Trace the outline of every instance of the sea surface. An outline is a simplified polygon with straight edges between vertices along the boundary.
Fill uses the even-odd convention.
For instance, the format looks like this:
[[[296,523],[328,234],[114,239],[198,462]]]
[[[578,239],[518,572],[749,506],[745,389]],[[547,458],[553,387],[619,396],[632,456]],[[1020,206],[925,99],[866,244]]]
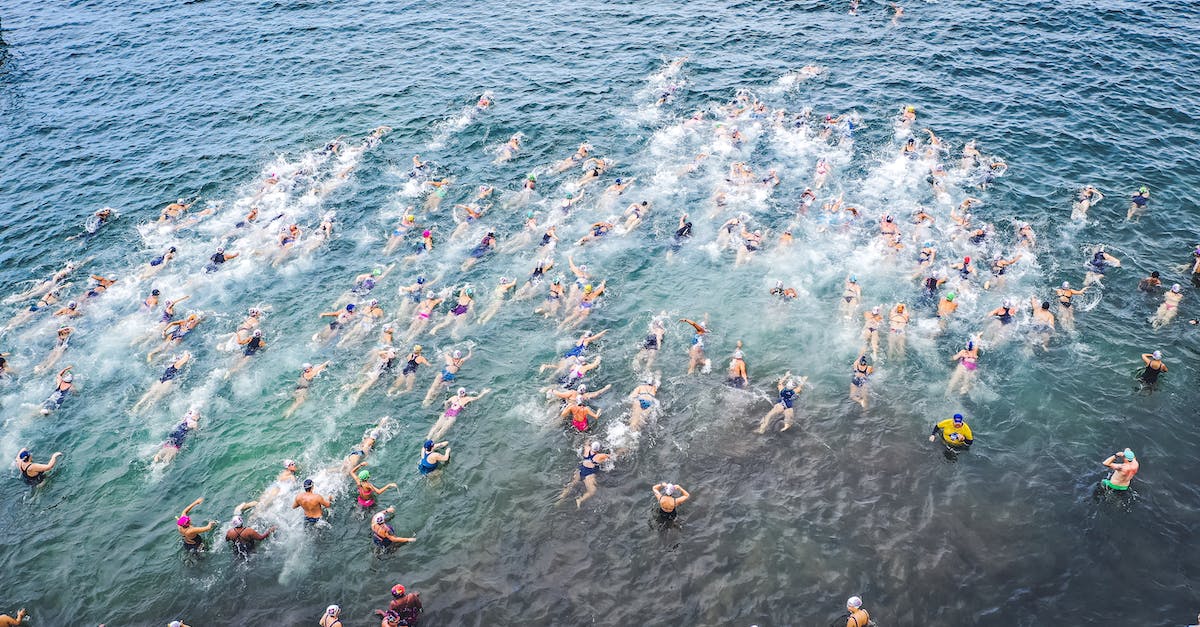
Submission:
[[[1200,608],[1196,325],[1200,301],[1189,280],[1200,180],[1200,4],[1158,2],[914,2],[897,18],[886,4],[866,1],[853,16],[845,2],[129,2],[6,1],[0,8],[0,296],[20,295],[72,260],[83,263],[62,295],[83,301],[92,272],[118,282],[88,302],[58,366],[33,372],[53,347],[57,320],[41,312],[0,336],[16,375],[0,382],[0,455],[67,453],[48,481],[33,491],[12,470],[0,487],[0,612],[29,608],[35,625],[310,625],[334,602],[347,625],[373,625],[395,582],[422,593],[425,625],[829,625],[849,595],[861,595],[878,625],[1185,624]],[[397,291],[420,276],[435,280],[432,291],[472,285],[479,306],[469,327],[416,338],[436,364],[442,351],[474,349],[456,384],[492,393],[466,408],[450,432],[452,463],[429,478],[415,472],[419,447],[439,408],[420,402],[437,368],[421,368],[413,394],[387,397],[391,375],[350,402],[373,361],[379,326],[314,342],[335,307],[378,298],[406,356],[412,307]],[[564,429],[538,365],[556,362],[583,330],[609,330],[587,353],[603,361],[585,380],[592,390],[611,384],[589,439],[618,454],[583,507],[554,502],[576,468],[584,437]],[[544,256],[573,283],[568,257],[607,289],[585,324],[572,331],[538,315],[546,284],[477,325],[500,276],[524,279]],[[992,255],[1022,256],[1000,286],[948,284],[962,304],[942,332],[919,292],[912,215],[918,205],[933,214],[938,267],[970,254],[985,277]],[[368,460],[375,484],[398,483],[378,500],[396,506],[395,531],[418,541],[380,555],[339,463],[382,415],[392,418]],[[167,365],[145,356],[157,343],[158,315],[138,308],[152,288],[205,318],[183,344],[194,358],[160,402],[130,411]],[[884,336],[865,411],[846,397],[866,307],[911,305],[907,357],[889,356]],[[1081,286],[1088,257],[1101,245],[1123,263],[1076,300],[1075,330],[1057,332],[1044,352],[1028,331],[1029,298],[1048,299],[1062,280]],[[667,319],[657,414],[638,435],[623,426],[638,373],[631,362],[656,315]],[[307,532],[290,506],[295,487],[274,484],[286,457],[335,498],[327,529]],[[585,140],[613,165],[565,217],[558,207],[583,170],[549,171]],[[280,530],[246,561],[220,540],[237,503],[260,499],[251,524]],[[792,431],[754,434],[787,370],[808,377]],[[1127,446],[1142,466],[1126,499],[1096,494],[1106,456]],[[250,306],[263,306],[266,349],[226,379],[241,357],[226,344]],[[1157,330],[1148,323],[1162,297],[1135,289],[1150,270],[1184,286],[1179,317]],[[741,213],[767,244],[743,265],[718,244],[721,223]],[[173,519],[201,495],[193,519],[220,521],[206,554],[183,553]],[[976,444],[956,457],[926,440],[933,423],[963,412]],[[652,208],[638,228],[576,246],[589,227],[645,199]],[[984,351],[968,394],[947,391],[953,355],[978,333]],[[434,229],[434,250],[413,260],[414,235],[385,255],[387,235],[412,206],[420,226]],[[658,526],[650,487],[666,480],[692,492],[675,525]],[[708,318],[712,373],[686,375],[691,328],[675,320]],[[189,406],[203,417],[169,466],[150,461]],[[981,245],[953,229],[949,211],[969,195],[981,199],[972,221],[994,225]],[[985,191],[958,157],[972,138],[986,159],[1008,167]],[[72,365],[79,390],[49,417],[36,414],[62,366]],[[451,207],[494,185],[488,212],[455,237]],[[428,186],[410,174],[414,154],[432,162],[430,178],[453,177],[440,208],[426,209]],[[304,405],[285,419],[300,364],[328,361]],[[1141,354],[1160,349],[1170,370],[1152,393],[1134,382]],[[155,223],[162,207],[180,197],[208,215],[179,229]],[[528,211],[562,238],[553,251],[518,241]],[[748,390],[725,385],[726,362],[740,339],[750,371]],[[906,247],[892,256],[879,244],[878,221],[896,214]],[[721,108],[737,98],[787,112],[782,124]],[[821,158],[832,168],[807,215],[796,210]],[[1106,194],[1084,220],[1071,220],[1071,205],[1085,184]],[[863,304],[848,321],[838,307],[847,275],[862,284]],[[463,272],[461,262],[489,229],[502,249]],[[349,294],[356,275],[395,264],[369,297]],[[1146,217],[1125,221],[1129,195],[1144,184],[1153,193]],[[987,315],[1007,297],[1023,310],[1001,334]],[[279,256],[278,229],[295,222],[305,233],[295,251]],[[841,194],[862,216],[829,220],[820,206]],[[854,121],[851,138],[821,137],[826,114]],[[780,185],[728,182],[735,162]],[[218,245],[241,255],[213,274],[203,268]],[[696,234],[672,252],[672,234],[686,210]],[[107,206],[120,216],[83,238],[89,216]],[[935,195],[926,179],[935,163],[945,163],[946,196]],[[180,254],[152,277],[147,263],[173,245]],[[1031,223],[1037,245],[1017,248],[1016,221]],[[5,299],[0,323],[28,308],[29,297]],[[516,157],[497,163],[499,146],[520,132]],[[767,292],[780,279],[800,297],[783,303]],[[328,242],[312,236],[328,211],[337,212]],[[636,179],[622,195],[603,193],[615,178]],[[896,125],[906,105],[918,114],[911,129]],[[263,209],[253,226],[235,226],[255,204]],[[899,155],[912,134],[923,156]],[[535,194],[520,193],[527,174],[537,174]],[[776,244],[787,227],[797,240],[789,250]],[[928,127],[945,147],[928,155]],[[363,143],[372,129],[387,125],[382,141]]]

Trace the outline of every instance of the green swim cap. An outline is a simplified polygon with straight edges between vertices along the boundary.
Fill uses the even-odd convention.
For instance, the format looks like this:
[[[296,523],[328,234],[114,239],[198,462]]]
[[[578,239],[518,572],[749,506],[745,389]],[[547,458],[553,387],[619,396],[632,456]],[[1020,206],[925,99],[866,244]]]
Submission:
[[[527,175],[527,179],[531,181],[536,181],[536,175],[532,173],[531,173]]]
[[[364,481],[369,479],[370,475],[369,470],[363,469],[357,474],[358,479]]]
[[[1131,460],[1135,459],[1135,457],[1134,453],[1131,449],[1127,448],[1124,451],[1124,456],[1126,460]]]
[[[956,296],[956,294],[952,292],[951,292],[946,295],[946,299],[949,303],[949,301],[953,301]]]
[[[374,268],[372,272],[373,276],[380,276],[382,273],[382,269],[380,268]]]

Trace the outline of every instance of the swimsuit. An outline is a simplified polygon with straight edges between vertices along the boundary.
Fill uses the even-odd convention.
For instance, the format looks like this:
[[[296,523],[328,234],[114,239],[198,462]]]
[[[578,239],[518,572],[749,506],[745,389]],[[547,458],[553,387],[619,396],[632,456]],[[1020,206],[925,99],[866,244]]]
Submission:
[[[467,312],[469,305],[465,304],[458,304],[452,309],[452,313],[456,316],[460,316]]]
[[[444,412],[444,416],[452,418],[457,417],[463,407],[451,404]]]
[[[364,508],[369,508],[375,506],[374,492],[368,487],[360,485],[358,488],[357,503]]]
[[[583,463],[579,463],[579,476],[581,480],[598,472],[598,468],[594,466],[589,467]],[[585,462],[591,463],[595,463],[593,458],[595,457],[596,453],[594,452],[584,457]]]
[[[417,357],[416,353],[412,353],[409,357],[404,368],[402,370],[402,374],[406,375],[416,373],[418,366]]]
[[[34,463],[30,461],[22,468],[20,468],[21,475],[26,484],[33,486],[40,484],[45,478],[45,472],[40,472],[32,476],[27,473],[28,468]]]
[[[418,465],[418,468],[421,474],[425,475],[435,470],[439,467],[439,463],[432,463],[427,460],[432,451],[425,451],[422,455]]]
[[[643,345],[643,349],[650,350],[659,350],[659,343],[658,336],[652,333],[648,335],[644,341]]]
[[[785,388],[779,392],[780,403],[787,409],[793,408],[794,400],[797,393],[793,390]]]
[[[387,537],[381,536],[372,529],[372,539],[375,544],[383,548],[388,548],[393,542]],[[390,535],[394,532],[394,528],[389,524],[383,524],[387,529],[388,534]]]
[[[258,350],[262,348],[262,339],[254,336],[247,344],[244,350],[244,356],[253,356]]]
[[[1004,308],[1004,313],[997,315],[998,319],[1000,320],[1002,324],[1006,325],[1012,322],[1012,316],[1010,308]]]
[[[170,447],[176,449],[180,449],[190,429],[189,424],[185,421],[180,423],[168,436],[164,446]]]

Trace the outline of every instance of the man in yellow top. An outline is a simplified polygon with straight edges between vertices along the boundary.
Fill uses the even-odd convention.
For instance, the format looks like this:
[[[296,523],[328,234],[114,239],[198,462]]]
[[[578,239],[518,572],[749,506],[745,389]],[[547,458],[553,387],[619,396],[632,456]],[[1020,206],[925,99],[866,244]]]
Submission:
[[[944,444],[953,448],[969,448],[973,442],[973,436],[970,428],[965,423],[962,414],[956,414],[952,418],[938,422],[934,427],[929,439],[934,443],[940,431]]]

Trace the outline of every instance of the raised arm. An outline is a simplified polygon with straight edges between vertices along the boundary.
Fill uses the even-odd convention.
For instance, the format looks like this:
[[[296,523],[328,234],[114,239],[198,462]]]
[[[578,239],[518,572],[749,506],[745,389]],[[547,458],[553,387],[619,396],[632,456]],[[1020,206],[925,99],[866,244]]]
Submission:
[[[183,509],[179,517],[188,516],[192,509],[200,504],[204,501],[204,497],[199,497],[190,504]]]

